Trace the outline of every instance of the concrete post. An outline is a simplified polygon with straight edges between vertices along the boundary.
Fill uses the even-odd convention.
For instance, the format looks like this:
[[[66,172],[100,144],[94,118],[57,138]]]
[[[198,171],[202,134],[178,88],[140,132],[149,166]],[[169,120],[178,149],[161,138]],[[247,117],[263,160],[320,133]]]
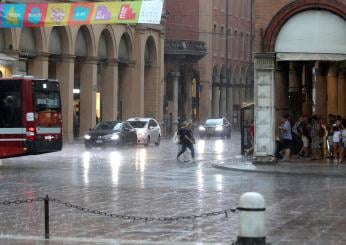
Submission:
[[[274,154],[275,152],[275,108],[274,97],[275,85],[274,80],[275,58],[275,53],[256,53],[254,62],[255,74],[255,139],[254,160],[256,163],[267,162],[272,162],[276,161]]]
[[[178,128],[178,92],[179,78],[181,74],[179,73],[181,72],[172,72],[173,80],[173,105],[172,124],[172,128],[173,132],[176,132]]]
[[[240,219],[239,234],[237,240],[237,245],[266,245],[265,228],[265,202],[263,197],[261,194],[254,192],[247,192],[240,197],[239,205],[237,209],[240,213],[239,215]]]

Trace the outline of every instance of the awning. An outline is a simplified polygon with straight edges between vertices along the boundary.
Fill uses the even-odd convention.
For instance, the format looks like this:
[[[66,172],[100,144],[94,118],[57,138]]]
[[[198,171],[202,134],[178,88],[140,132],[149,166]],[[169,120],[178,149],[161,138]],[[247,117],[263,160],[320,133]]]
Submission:
[[[18,60],[6,54],[2,53],[0,53],[0,65],[12,66],[15,65],[15,64],[17,61]]]
[[[278,52],[276,55],[276,60],[279,61],[342,61],[346,60],[346,54],[342,54],[322,53],[290,53]]]

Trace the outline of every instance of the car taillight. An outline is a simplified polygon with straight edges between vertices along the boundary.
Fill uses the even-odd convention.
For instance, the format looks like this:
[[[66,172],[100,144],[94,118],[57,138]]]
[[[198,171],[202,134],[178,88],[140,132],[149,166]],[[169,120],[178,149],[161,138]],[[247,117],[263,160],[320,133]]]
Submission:
[[[33,127],[28,127],[26,131],[26,135],[28,140],[34,140],[35,134],[35,128]]]

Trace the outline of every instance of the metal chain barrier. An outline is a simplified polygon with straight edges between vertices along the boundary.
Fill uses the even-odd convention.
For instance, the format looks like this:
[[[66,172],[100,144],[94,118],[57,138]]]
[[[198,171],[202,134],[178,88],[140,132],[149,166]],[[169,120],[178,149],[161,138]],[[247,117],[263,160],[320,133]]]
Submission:
[[[41,197],[36,198],[32,199],[20,200],[4,201],[0,202],[0,205],[4,205],[7,206],[12,205],[16,205],[44,201],[45,225],[45,238],[49,239],[50,236],[49,231],[49,201],[53,202],[57,204],[65,206],[65,207],[75,209],[85,213],[98,215],[101,216],[135,222],[135,221],[154,222],[152,221],[165,222],[170,222],[184,220],[193,220],[203,218],[213,217],[223,215],[228,219],[229,213],[235,213],[239,208],[233,208],[217,211],[192,215],[183,216],[161,217],[150,217],[142,216],[124,215],[111,213],[99,210],[93,209],[88,208],[73,204],[69,202],[65,202],[55,198],[51,198],[47,196],[43,198]]]
[[[12,205],[16,205],[30,203],[44,201],[44,198],[39,197],[39,198],[30,199],[22,200],[5,201],[0,202],[0,205],[4,205],[7,206]]]
[[[69,202],[64,202],[58,199],[54,198],[49,198],[49,200],[55,203],[63,205],[69,208],[71,208],[76,209],[85,213],[88,213],[103,216],[120,219],[128,221],[138,221],[153,222],[151,221],[169,222],[183,220],[192,220],[200,218],[206,218],[214,216],[224,215],[227,219],[229,213],[234,213],[238,210],[236,209],[227,209],[219,211],[204,213],[196,215],[181,216],[169,217],[151,217],[139,216],[125,215],[115,214],[103,211],[90,209],[73,204]]]

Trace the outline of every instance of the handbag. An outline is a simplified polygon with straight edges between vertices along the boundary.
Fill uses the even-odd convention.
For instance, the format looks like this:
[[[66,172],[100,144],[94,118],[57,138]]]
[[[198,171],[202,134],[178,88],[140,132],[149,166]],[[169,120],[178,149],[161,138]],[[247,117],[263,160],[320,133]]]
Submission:
[[[178,132],[175,132],[172,138],[173,143],[175,144],[179,144],[180,142],[180,138],[178,134],[176,133]]]

